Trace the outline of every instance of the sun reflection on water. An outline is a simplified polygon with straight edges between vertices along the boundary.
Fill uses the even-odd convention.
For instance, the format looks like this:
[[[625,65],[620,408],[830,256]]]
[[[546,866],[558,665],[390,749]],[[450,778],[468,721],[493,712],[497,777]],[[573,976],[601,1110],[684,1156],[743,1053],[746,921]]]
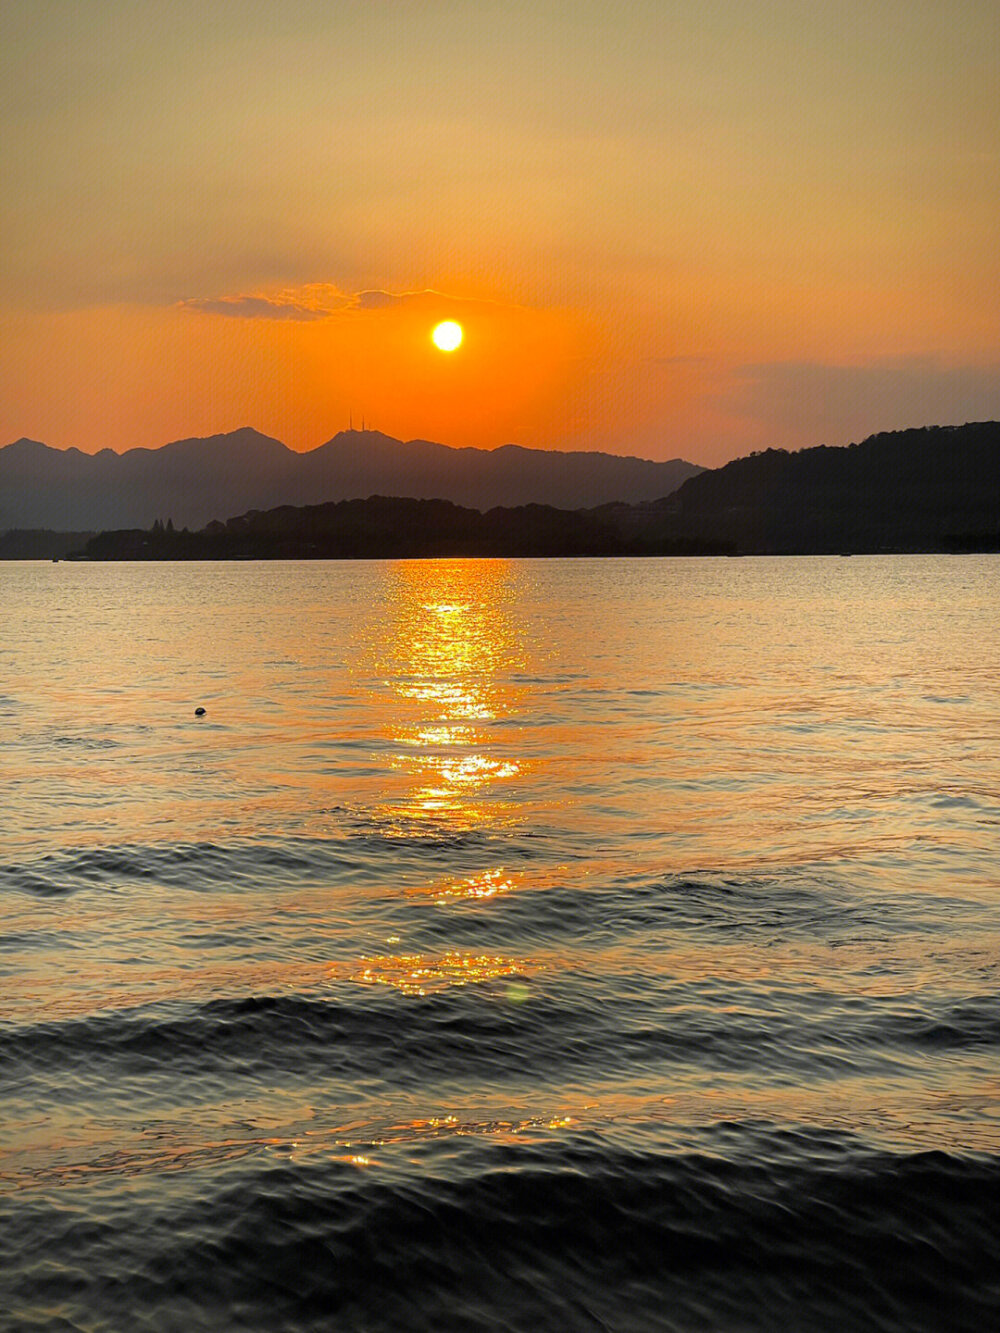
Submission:
[[[500,725],[516,718],[525,706],[525,690],[517,681],[530,660],[523,626],[514,612],[514,577],[511,562],[499,560],[434,560],[398,563],[390,569],[387,614],[368,648],[369,668],[386,696],[384,739],[392,746],[386,763],[395,782],[374,814],[399,830],[431,822],[457,830],[478,827],[503,827],[510,822],[516,802],[501,793],[501,785],[526,776],[526,764],[511,751],[511,733]]]
[[[502,867],[484,870],[461,880],[449,878],[435,884],[410,888],[407,896],[431,897],[440,902],[450,899],[488,899],[513,891],[525,882],[524,873],[515,874],[506,872]]]
[[[436,957],[420,954],[381,955],[367,958],[349,967],[339,964],[330,964],[331,974],[364,985],[388,986],[407,996],[422,997],[452,988],[487,982],[503,977],[522,976],[538,968],[526,960],[495,955],[463,953],[456,950],[449,950]]]

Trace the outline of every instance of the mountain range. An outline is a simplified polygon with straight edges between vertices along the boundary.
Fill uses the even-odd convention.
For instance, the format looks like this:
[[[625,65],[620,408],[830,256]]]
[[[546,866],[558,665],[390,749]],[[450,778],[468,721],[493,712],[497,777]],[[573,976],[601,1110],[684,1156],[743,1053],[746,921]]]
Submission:
[[[569,510],[534,504],[478,511],[443,500],[377,496],[301,507],[281,506],[210,523],[200,532],[180,532],[159,522],[150,529],[103,532],[80,552],[87,559],[153,559],[385,558],[435,556],[528,556],[746,554],[830,554],[935,551],[1000,551],[1000,423],[989,422],[882,434],[845,448],[820,447],[793,453],[770,449],[693,476],[670,497],[634,505],[615,503]]]
[[[107,449],[92,455],[74,449],[58,450],[25,438],[0,449],[0,530],[46,529],[84,531],[150,527],[156,519],[171,519],[175,527],[201,528],[209,522],[249,510],[368,497],[375,494],[446,500],[478,510],[535,503],[568,510],[614,501],[630,503],[661,498],[704,469],[679,459],[663,462],[600,453],[547,451],[508,445],[492,450],[453,447],[422,440],[403,442],[375,431],[344,431],[310,452],[299,453],[249,427],[227,434],[177,441],[155,449],[138,448],[119,454]]]

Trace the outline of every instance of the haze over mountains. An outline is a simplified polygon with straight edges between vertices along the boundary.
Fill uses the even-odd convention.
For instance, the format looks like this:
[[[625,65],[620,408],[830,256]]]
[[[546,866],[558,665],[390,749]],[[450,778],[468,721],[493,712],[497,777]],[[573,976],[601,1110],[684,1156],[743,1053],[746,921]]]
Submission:
[[[155,449],[134,449],[119,455],[107,449],[91,456],[74,449],[58,450],[24,438],[0,450],[0,532],[11,529],[100,530],[150,527],[157,518],[172,520],[175,527],[202,528],[207,522],[251,510],[367,497],[376,494],[447,500],[476,510],[536,503],[564,509],[588,508],[610,501],[630,503],[661,498],[704,469],[679,459],[663,462],[598,453],[561,453],[509,445],[490,451],[471,448],[458,449],[424,440],[402,442],[375,431],[345,431],[311,452],[299,453],[249,427],[227,434],[177,441]]]

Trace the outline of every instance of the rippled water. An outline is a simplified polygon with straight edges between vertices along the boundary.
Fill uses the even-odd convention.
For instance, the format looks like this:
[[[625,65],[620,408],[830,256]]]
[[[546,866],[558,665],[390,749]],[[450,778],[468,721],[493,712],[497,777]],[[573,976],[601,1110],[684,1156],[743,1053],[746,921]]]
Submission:
[[[0,1004],[0,1326],[18,1330],[612,1330],[982,1330],[1000,1317],[1000,558],[989,557],[0,566],[0,910],[3,920]]]

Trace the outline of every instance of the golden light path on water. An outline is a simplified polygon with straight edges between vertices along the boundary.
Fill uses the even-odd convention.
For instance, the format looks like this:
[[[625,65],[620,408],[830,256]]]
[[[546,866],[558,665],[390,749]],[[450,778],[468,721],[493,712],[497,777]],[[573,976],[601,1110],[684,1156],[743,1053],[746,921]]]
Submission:
[[[514,593],[510,561],[403,561],[391,566],[388,618],[365,654],[381,678],[390,706],[385,710],[387,738],[397,747],[389,753],[389,766],[405,783],[397,798],[376,808],[375,817],[402,828],[418,829],[430,823],[457,832],[502,826],[517,818],[517,801],[504,793],[504,785],[527,775],[528,763],[498,743],[496,725],[514,720],[525,701],[525,690],[514,679],[526,669],[528,657],[524,633],[512,608]],[[422,996],[447,988],[518,976],[538,968],[538,962],[448,949],[438,955],[400,954],[371,956],[346,974],[335,964],[331,971],[362,983],[388,985],[405,995]],[[409,888],[409,896],[430,896],[441,904],[452,898],[485,899],[511,889],[516,881],[500,867],[488,867],[465,879]]]
[[[504,784],[528,776],[528,763],[503,741],[497,725],[515,719],[524,705],[526,692],[515,680],[526,664],[526,646],[511,604],[514,595],[509,561],[414,561],[390,566],[387,616],[360,659],[374,668],[385,698],[383,717],[390,769],[401,781],[397,796],[376,806],[374,817],[411,826],[431,823],[457,831],[505,824],[514,815],[516,800],[504,794]]]

